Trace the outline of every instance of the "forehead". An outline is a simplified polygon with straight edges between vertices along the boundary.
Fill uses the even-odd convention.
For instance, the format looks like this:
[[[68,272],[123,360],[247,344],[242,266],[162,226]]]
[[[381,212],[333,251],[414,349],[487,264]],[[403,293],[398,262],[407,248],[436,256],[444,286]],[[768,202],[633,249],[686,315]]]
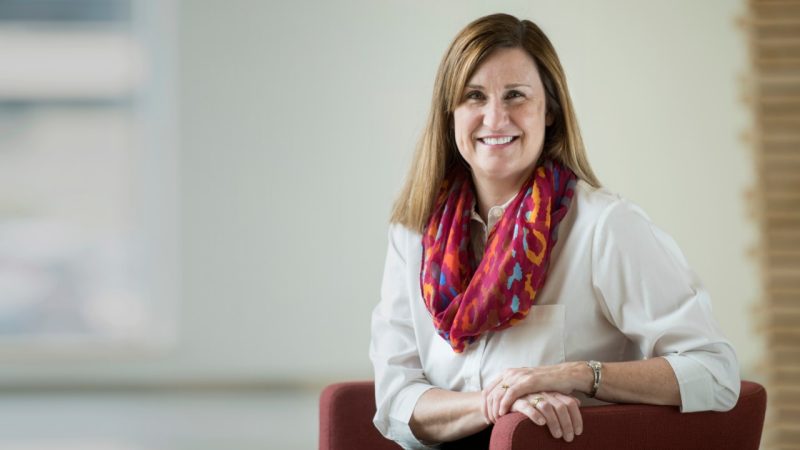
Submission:
[[[468,84],[473,84],[485,86],[513,84],[528,84],[533,87],[542,86],[535,62],[527,52],[520,48],[501,48],[495,50],[486,57],[477,68],[468,81]]]

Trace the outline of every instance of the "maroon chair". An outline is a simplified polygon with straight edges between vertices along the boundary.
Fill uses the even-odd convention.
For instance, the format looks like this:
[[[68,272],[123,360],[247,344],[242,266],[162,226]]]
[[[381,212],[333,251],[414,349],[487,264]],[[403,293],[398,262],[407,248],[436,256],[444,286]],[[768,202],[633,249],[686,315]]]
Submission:
[[[521,413],[512,413],[502,417],[495,426],[473,436],[447,444],[444,448],[463,449],[488,448],[492,450],[553,449],[597,449],[601,448],[632,449],[758,449],[762,431],[767,400],[766,390],[758,383],[742,381],[740,396],[736,406],[729,412],[680,413],[677,407],[623,404],[581,408],[585,431],[570,443],[552,437],[546,427],[537,426]],[[374,385],[371,381],[332,384],[323,390],[320,401],[320,425],[319,446],[320,450],[399,449],[397,444],[384,438],[371,423],[375,412]]]

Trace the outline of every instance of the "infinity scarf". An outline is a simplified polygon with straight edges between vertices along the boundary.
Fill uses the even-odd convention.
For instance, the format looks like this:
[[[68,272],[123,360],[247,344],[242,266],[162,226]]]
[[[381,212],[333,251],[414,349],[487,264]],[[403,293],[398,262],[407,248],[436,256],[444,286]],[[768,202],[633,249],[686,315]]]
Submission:
[[[503,216],[489,233],[483,258],[478,265],[470,241],[470,220],[475,201],[471,176],[467,173],[458,173],[444,181],[422,238],[423,252],[420,280],[423,297],[439,335],[448,342],[456,353],[460,353],[483,333],[490,330],[501,330],[515,325],[526,317],[538,292],[544,286],[551,251],[556,242],[558,226],[566,214],[572,200],[577,177],[570,169],[556,162],[547,161],[542,165],[538,166],[505,211]]]

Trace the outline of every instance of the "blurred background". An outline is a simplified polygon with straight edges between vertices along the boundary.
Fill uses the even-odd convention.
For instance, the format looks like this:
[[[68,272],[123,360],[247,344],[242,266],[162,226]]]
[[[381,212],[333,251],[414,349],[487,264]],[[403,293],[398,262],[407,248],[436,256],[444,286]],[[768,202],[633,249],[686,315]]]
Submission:
[[[409,1],[0,0],[0,449],[313,449],[317,444],[317,400],[321,388],[331,382],[372,378],[368,355],[370,311],[378,301],[389,212],[428,112],[433,79],[441,56],[454,35],[471,20],[489,13],[506,12],[537,22],[553,41],[566,71],[592,166],[604,185],[641,205],[658,225],[674,237],[711,293],[716,317],[738,351],[743,378],[765,382],[768,375],[759,243],[757,142],[748,5],[744,0],[676,1],[605,0]]]

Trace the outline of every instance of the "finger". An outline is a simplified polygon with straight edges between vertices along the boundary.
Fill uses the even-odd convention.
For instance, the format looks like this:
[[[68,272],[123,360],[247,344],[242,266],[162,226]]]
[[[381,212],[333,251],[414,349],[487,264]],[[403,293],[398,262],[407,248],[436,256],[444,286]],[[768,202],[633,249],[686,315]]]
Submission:
[[[499,385],[503,378],[501,374],[500,376],[495,377],[489,384],[487,384],[484,390],[488,392],[491,392]]]
[[[536,424],[540,426],[544,426],[547,422],[546,419],[542,413],[531,405],[530,404],[530,408],[532,412],[532,419]]]
[[[508,381],[504,377],[503,384],[497,386],[492,394],[492,398],[491,413],[495,420],[495,423],[505,412],[501,412],[501,404],[506,397],[508,392],[511,388],[510,386],[505,388],[502,386],[508,386]]]
[[[558,418],[565,441],[570,442],[574,439],[574,427],[572,421],[566,402],[558,396],[555,395],[545,394],[555,410],[556,414]]]
[[[483,389],[486,394],[486,416],[492,423],[496,423],[496,415],[494,412],[494,407],[496,400],[497,391],[499,388],[500,384],[503,379],[502,376],[498,376],[490,383]]]
[[[582,414],[581,414],[579,406],[581,401],[572,396],[560,394],[562,399],[566,404],[571,418],[574,429],[575,435],[581,435],[583,430]]]
[[[493,402],[493,406],[492,410],[495,418],[495,421],[499,419],[503,414],[501,414],[500,407],[501,403],[506,395],[508,389],[502,389],[502,387],[498,387],[495,391]]]
[[[488,410],[487,405],[489,397],[488,393],[485,390],[481,392],[481,410],[483,417],[487,424],[491,424],[492,423],[488,415]]]
[[[486,414],[494,424],[497,420],[494,410],[495,399],[497,396],[497,388],[489,392],[488,398],[486,404]]]
[[[532,421],[537,425],[542,426],[546,424],[546,420],[542,414],[537,410],[533,406],[530,402],[523,398],[521,398],[515,402],[512,406],[512,411],[516,411],[520,412],[524,414]]]
[[[507,414],[514,402],[518,399],[531,392],[526,385],[519,371],[509,371],[503,380],[507,388],[498,399],[497,410],[497,415],[500,416]]]
[[[519,392],[521,388],[517,385],[511,385],[508,389],[504,389],[503,394],[499,397],[499,401],[497,407],[497,412],[498,416],[505,415],[510,409],[512,404],[524,394],[524,392]]]
[[[521,368],[519,369],[512,369],[508,370],[503,379],[504,383],[509,387],[501,397],[498,406],[498,415],[502,415],[507,414],[516,400],[523,397],[529,393],[541,391],[536,386],[536,381],[533,377],[529,369]]]
[[[572,417],[573,425],[575,429],[575,435],[581,435],[583,431],[583,427],[582,416],[580,409],[578,406],[577,401],[569,406],[570,416]]]
[[[547,425],[552,436],[558,439],[561,438],[562,434],[560,424],[553,407],[550,402],[544,395],[542,400],[538,402],[536,409],[545,417]]]

